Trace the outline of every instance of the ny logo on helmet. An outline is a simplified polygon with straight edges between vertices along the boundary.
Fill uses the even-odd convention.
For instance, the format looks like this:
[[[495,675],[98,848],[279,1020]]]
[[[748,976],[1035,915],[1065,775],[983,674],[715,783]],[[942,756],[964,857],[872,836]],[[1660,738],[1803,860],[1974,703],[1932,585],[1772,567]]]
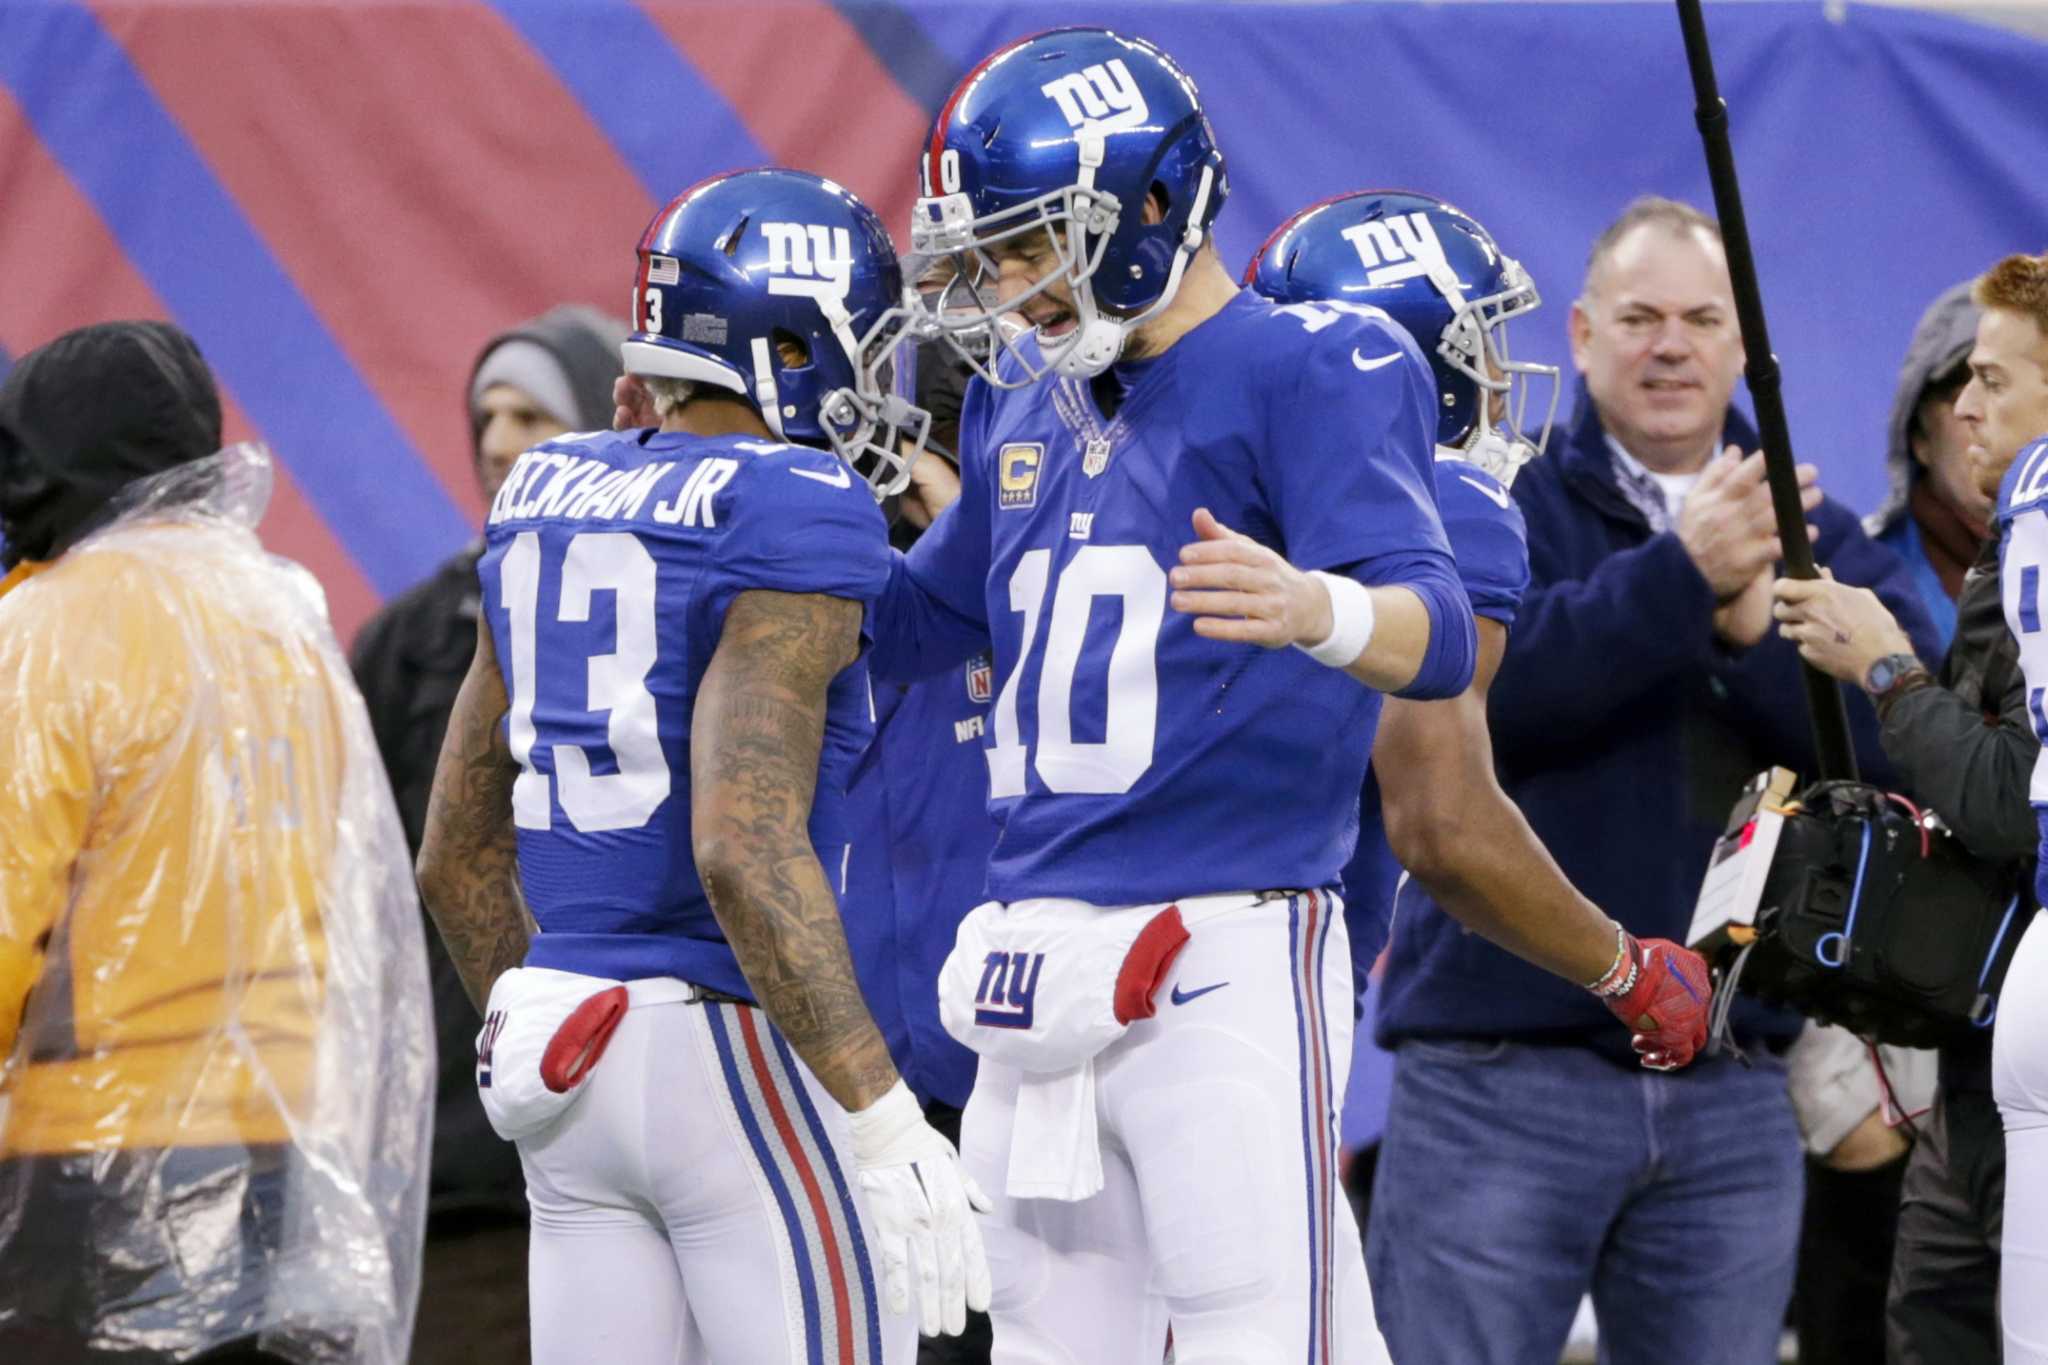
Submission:
[[[1100,132],[1122,131],[1142,125],[1148,116],[1148,104],[1123,60],[1113,59],[1106,63],[1094,64],[1041,86],[1041,92],[1055,101],[1072,128]]]
[[[849,228],[795,223],[768,222],[761,225],[769,248],[770,294],[817,298],[828,296],[843,302],[849,290],[853,259]]]
[[[1358,224],[1343,230],[1342,236],[1353,244],[1367,270],[1367,283],[1377,288],[1412,278],[1430,276],[1439,269],[1448,270],[1444,249],[1429,218],[1419,211]]]

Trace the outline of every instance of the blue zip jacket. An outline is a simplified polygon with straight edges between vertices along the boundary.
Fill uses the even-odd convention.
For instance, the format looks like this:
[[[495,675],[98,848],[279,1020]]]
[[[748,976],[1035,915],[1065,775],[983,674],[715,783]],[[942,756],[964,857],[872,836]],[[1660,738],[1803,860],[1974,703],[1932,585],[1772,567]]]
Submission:
[[[1581,384],[1574,420],[1520,476],[1513,490],[1527,523],[1532,578],[1490,697],[1489,717],[1502,783],[1575,886],[1638,936],[1683,940],[1712,845],[1746,779],[1777,763],[1812,779],[1816,764],[1796,649],[1773,632],[1740,654],[1719,643],[1712,630],[1713,594],[1673,532],[1655,533],[1619,489],[1601,422]],[[1467,933],[1410,880],[1400,895],[1377,1018],[1377,1037],[1388,1047],[1412,1037],[1509,1038],[1585,1044],[1632,1064],[1628,1036],[1596,997]],[[1854,513],[1828,500],[1808,518],[1820,530],[1815,556],[1842,581],[1874,589],[1928,660],[1939,657],[1938,640],[1906,564],[1865,535]],[[1875,711],[1860,689],[1844,688],[1862,778],[1893,786],[1897,775],[1879,748]],[[1733,1014],[1737,1039],[1788,1041],[1801,1027],[1798,1017],[1743,1000]],[[1731,407],[1722,442],[1757,449],[1755,429]]]

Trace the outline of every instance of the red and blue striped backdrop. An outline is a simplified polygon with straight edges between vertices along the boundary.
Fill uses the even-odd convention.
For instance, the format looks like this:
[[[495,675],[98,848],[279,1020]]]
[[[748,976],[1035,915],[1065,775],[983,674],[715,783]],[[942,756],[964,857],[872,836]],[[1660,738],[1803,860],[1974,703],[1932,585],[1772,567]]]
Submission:
[[[623,307],[633,242],[659,200],[716,169],[783,161],[837,178],[904,224],[921,133],[958,72],[999,41],[1056,23],[1105,22],[1149,35],[1183,60],[1209,98],[1234,180],[1219,239],[1233,269],[1276,221],[1312,198],[1373,183],[1424,186],[1468,206],[1531,265],[1553,306],[1520,337],[1541,358],[1562,360],[1563,317],[1589,237],[1630,195],[1648,189],[1707,200],[1675,23],[1664,4],[963,3],[772,0],[679,4],[640,0],[220,0],[210,2],[0,0],[0,364],[69,327],[116,316],[169,316],[194,333],[222,378],[232,436],[266,439],[284,472],[265,536],[324,581],[343,634],[468,537],[481,510],[470,477],[461,387],[478,344],[501,327],[566,299]],[[1967,22],[1877,8],[1765,3],[1710,7],[1800,451],[1859,509],[1880,498],[1883,415],[1905,334],[1927,298],[2004,251],[2048,246],[2048,126],[2038,116],[2048,45]]]

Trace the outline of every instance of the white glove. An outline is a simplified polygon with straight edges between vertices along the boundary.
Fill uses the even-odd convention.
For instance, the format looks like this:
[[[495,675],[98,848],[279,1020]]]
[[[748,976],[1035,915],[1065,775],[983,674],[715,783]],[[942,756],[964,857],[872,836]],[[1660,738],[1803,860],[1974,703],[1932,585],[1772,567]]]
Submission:
[[[986,1311],[991,1297],[990,1277],[980,1232],[969,1211],[990,1212],[993,1206],[961,1167],[955,1147],[927,1123],[908,1087],[901,1081],[861,1112],[849,1113],[855,1170],[872,1218],[881,1255],[889,1312],[909,1311],[911,1259],[917,1263],[919,1329],[925,1336],[963,1332],[968,1309]]]

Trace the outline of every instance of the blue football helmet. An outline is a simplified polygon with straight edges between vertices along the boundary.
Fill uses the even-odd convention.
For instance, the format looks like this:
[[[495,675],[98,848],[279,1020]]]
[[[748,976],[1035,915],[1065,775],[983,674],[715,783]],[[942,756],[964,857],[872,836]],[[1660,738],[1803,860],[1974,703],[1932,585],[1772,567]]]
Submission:
[[[929,417],[894,390],[896,350],[921,315],[906,292],[895,249],[880,219],[850,192],[815,175],[784,169],[762,169],[716,176],[685,191],[657,213],[640,239],[631,315],[636,329],[621,348],[628,374],[669,377],[732,391],[754,406],[777,438],[835,450],[883,497],[901,492],[928,433]]]
[[[941,108],[921,161],[921,190],[911,229],[913,253],[922,258],[952,257],[950,281],[930,306],[931,325],[955,341],[978,373],[1002,387],[1025,387],[1053,371],[1078,378],[1099,374],[1118,358],[1128,333],[1169,305],[1228,191],[1224,165],[1194,84],[1168,56],[1147,42],[1093,27],[1046,32],[1000,49],[968,74]],[[985,250],[1040,230],[1050,239],[1054,265],[1026,294],[1002,304],[989,303],[995,269]],[[1014,314],[1024,303],[1062,281],[1071,290],[1075,326],[1058,337],[1040,336],[1033,352],[1013,347],[1025,326]],[[1144,204],[1156,190],[1165,201],[1162,222],[1145,224]]]
[[[1402,325],[1430,359],[1440,399],[1437,445],[1483,468],[1505,485],[1546,443],[1560,391],[1558,368],[1510,360],[1506,323],[1539,307],[1540,297],[1527,272],[1472,217],[1437,199],[1409,192],[1365,191],[1328,199],[1290,218],[1262,246],[1247,269],[1244,283],[1279,303],[1348,302],[1379,308]],[[1533,383],[1547,379],[1549,391],[1540,431],[1533,441],[1523,436]]]

